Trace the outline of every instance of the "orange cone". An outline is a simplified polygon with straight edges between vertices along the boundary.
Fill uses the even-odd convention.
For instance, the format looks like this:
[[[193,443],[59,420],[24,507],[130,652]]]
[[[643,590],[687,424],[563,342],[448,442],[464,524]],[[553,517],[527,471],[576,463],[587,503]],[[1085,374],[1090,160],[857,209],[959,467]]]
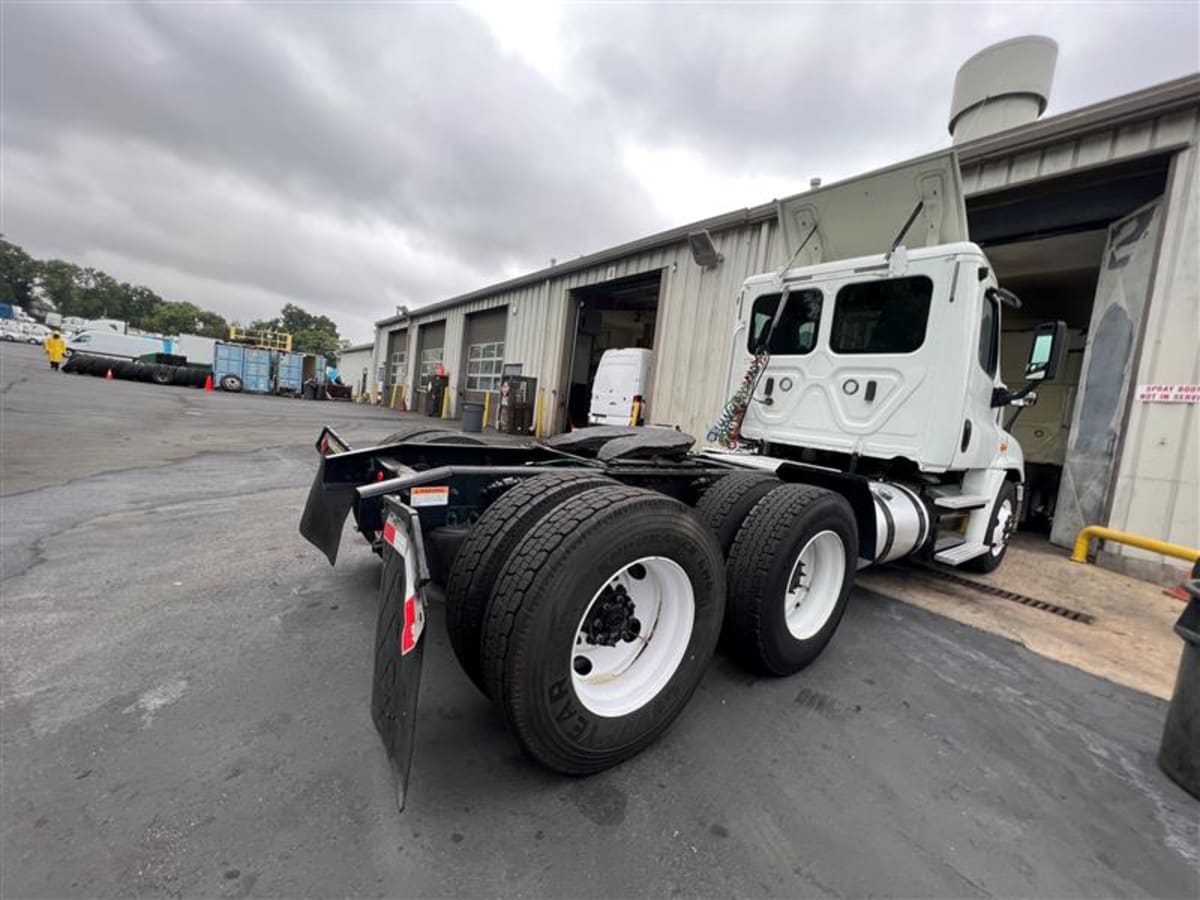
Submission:
[[[208,373],[204,385],[204,390],[207,392],[213,392],[214,390],[213,378],[211,373]]]
[[[114,380],[114,376],[113,372],[111,368],[109,368],[105,376],[105,380]]]

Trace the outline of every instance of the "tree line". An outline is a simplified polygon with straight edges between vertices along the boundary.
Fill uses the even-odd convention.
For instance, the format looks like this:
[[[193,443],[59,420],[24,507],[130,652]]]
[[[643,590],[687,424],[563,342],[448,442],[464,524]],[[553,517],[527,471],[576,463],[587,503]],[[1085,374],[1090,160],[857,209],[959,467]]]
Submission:
[[[118,319],[137,329],[168,335],[193,334],[222,339],[228,338],[231,323],[218,313],[203,309],[190,302],[165,300],[148,287],[121,282],[99,269],[81,266],[59,259],[38,260],[17,245],[0,237],[0,303],[17,304],[39,319],[51,312],[88,319],[107,318]],[[253,321],[248,327],[255,330],[283,331],[293,334],[293,350],[333,357],[346,342],[340,339],[336,324],[326,316],[314,315],[289,302],[274,319]]]

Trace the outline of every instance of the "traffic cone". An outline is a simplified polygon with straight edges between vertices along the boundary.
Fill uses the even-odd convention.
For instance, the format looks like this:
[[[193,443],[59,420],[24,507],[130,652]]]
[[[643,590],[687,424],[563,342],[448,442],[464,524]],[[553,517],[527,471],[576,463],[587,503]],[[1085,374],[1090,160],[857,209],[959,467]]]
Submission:
[[[207,392],[213,392],[214,390],[213,378],[211,373],[208,373],[204,385],[204,390]]]
[[[111,368],[106,371],[105,380],[114,380],[114,376],[113,372]]]

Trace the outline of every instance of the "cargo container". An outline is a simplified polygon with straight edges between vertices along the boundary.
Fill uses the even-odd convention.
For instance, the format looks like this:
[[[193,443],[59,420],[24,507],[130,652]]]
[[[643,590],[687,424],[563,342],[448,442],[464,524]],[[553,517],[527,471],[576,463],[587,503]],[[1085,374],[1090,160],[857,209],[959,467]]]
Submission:
[[[276,393],[299,396],[302,390],[303,376],[303,354],[292,352],[276,352],[276,378],[275,389]]]
[[[261,348],[250,347],[222,342],[216,342],[213,373],[215,383],[223,390],[232,392],[271,393],[271,351]]]

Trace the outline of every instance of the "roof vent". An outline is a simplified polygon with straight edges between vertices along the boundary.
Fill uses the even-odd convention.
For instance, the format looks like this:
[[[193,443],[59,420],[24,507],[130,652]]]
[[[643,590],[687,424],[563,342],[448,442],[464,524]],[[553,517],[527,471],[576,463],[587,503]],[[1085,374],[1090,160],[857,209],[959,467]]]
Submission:
[[[1024,36],[1010,39],[990,46],[975,54],[960,67],[956,76],[948,127],[955,145],[980,138],[1035,121],[1045,111],[1053,78],[1058,50],[1056,42],[1044,36]]]

